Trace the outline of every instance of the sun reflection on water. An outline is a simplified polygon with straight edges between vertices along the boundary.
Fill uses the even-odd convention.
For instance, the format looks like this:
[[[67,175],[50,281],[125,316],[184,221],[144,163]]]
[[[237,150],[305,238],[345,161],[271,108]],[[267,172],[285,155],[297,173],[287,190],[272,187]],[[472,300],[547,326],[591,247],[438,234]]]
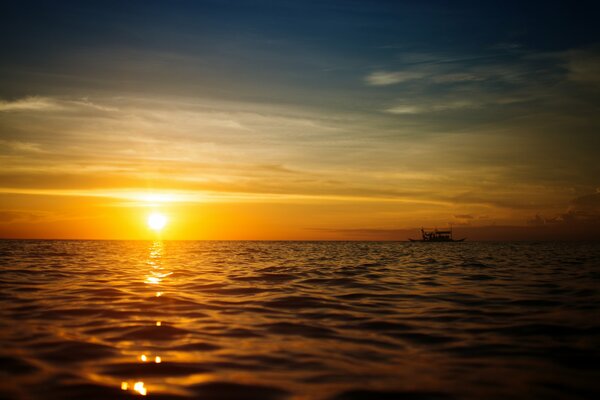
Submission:
[[[161,290],[156,290],[158,286],[164,285],[164,279],[173,273],[171,272],[163,272],[164,268],[162,264],[162,260],[164,248],[163,241],[157,240],[152,243],[149,249],[147,264],[150,268],[145,277],[144,282],[151,287],[155,297],[162,297],[164,292]],[[136,381],[131,388],[128,381],[121,381],[121,390],[125,391],[130,390],[145,397],[148,392],[146,385],[143,381]],[[145,363],[152,360],[152,355],[148,355],[146,352],[139,355],[139,360],[143,363]],[[155,364],[161,364],[163,361],[161,356],[155,355],[153,359]],[[157,320],[154,325],[157,327],[162,327],[162,320]]]
[[[135,392],[143,396],[147,396],[148,390],[143,381],[138,381],[137,382],[136,381],[131,389]],[[121,381],[121,390],[126,391],[130,389],[130,385],[127,381],[123,381],[122,383]]]
[[[162,281],[161,280],[159,277],[155,276],[148,276],[146,279],[145,283],[154,284],[158,284]]]
[[[144,386],[144,382],[140,381],[139,381],[135,383],[134,386],[133,390],[137,392],[143,396],[146,396],[147,392],[147,388]]]

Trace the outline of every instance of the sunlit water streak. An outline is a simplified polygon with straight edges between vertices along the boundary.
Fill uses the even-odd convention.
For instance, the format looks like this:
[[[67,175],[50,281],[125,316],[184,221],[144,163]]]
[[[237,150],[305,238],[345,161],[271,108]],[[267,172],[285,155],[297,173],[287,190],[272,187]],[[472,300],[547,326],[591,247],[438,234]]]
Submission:
[[[580,243],[480,243],[236,242],[0,241],[0,353],[0,398],[101,399],[143,395],[164,398],[241,399],[416,399],[593,398],[598,396],[600,328],[599,315],[600,245]]]

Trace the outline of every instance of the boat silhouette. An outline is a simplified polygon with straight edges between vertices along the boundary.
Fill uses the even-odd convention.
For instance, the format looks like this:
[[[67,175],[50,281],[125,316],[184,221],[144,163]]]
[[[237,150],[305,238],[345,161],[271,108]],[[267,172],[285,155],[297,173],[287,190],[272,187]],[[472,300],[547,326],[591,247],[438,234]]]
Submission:
[[[457,239],[453,239],[453,235],[452,228],[448,230],[438,230],[437,228],[432,230],[426,230],[423,228],[421,228],[422,239],[415,239],[409,238],[409,241],[414,242],[463,242],[466,238]]]

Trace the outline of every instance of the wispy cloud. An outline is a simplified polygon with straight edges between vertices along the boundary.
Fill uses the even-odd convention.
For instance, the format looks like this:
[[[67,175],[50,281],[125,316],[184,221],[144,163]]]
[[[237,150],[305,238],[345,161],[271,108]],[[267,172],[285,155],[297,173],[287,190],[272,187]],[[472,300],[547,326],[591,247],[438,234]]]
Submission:
[[[483,104],[468,100],[450,100],[446,102],[430,103],[427,102],[419,104],[402,104],[396,105],[385,110],[387,112],[393,114],[418,114],[430,112],[439,112],[441,111],[480,107]]]
[[[33,96],[11,101],[0,100],[0,112],[21,111],[45,111],[56,110],[61,108],[59,104],[54,100],[50,98]]]
[[[48,99],[61,107],[52,113],[41,113],[35,110],[4,114],[1,129],[0,159],[5,167],[0,177],[4,193],[31,191],[41,194],[57,190],[63,194],[132,193],[151,186],[157,190],[195,192],[198,199],[246,199],[287,202],[336,201],[369,203],[428,204],[432,207],[455,207],[451,215],[475,212],[479,214],[504,215],[514,220],[521,212],[544,204],[524,205],[515,200],[526,193],[529,198],[552,197],[552,185],[543,190],[528,183],[549,173],[545,164],[523,176],[511,175],[518,167],[509,155],[516,142],[526,147],[533,144],[504,137],[507,127],[480,128],[450,137],[427,134],[433,122],[402,125],[392,113],[409,115],[478,108],[476,101],[447,96],[434,100],[422,97],[413,105],[403,101],[383,115],[337,114],[281,105],[175,98],[97,97]],[[548,159],[547,152],[538,156],[530,152],[529,163],[535,164]],[[499,189],[510,183],[516,189],[505,193]],[[528,127],[509,127],[517,133]],[[515,214],[499,211],[511,209]]]
[[[18,153],[22,152],[27,153],[31,152],[32,153],[40,153],[44,152],[39,143],[27,142],[15,140],[0,140],[0,148],[5,147],[13,151]]]
[[[475,217],[473,215],[469,214],[458,214],[453,216],[456,218],[459,219],[474,219]]]
[[[383,110],[391,114],[418,114],[480,109],[495,106],[504,106],[517,105],[520,103],[532,102],[546,98],[548,94],[542,90],[517,90],[510,92],[500,92],[502,93],[489,92],[475,88],[469,88],[469,90],[457,91],[453,93],[434,95],[427,93],[411,96],[411,98],[400,101],[390,107]]]
[[[6,223],[21,222],[29,222],[27,223],[36,222],[48,218],[52,213],[41,211],[30,211],[8,210],[0,210],[0,222]]]
[[[388,105],[380,109],[386,113],[405,116],[445,112],[449,115],[464,115],[463,110],[478,110],[477,116],[486,115],[486,110],[512,107],[512,117],[522,117],[528,113],[532,114],[556,108],[556,116],[564,114],[564,107],[567,103],[581,107],[582,91],[596,86],[600,80],[600,50],[595,47],[558,52],[534,52],[521,49],[517,51],[493,48],[488,57],[451,56],[440,54],[403,54],[397,62],[400,67],[372,72],[365,77],[365,82],[372,86],[391,86],[385,91],[386,97],[395,92],[397,98],[388,100]]]
[[[568,74],[569,79],[578,83],[587,84],[600,85],[600,47],[594,47],[592,48],[580,49],[567,52],[565,56],[567,60]]]
[[[463,82],[471,82],[482,81],[492,78],[492,74],[488,71],[454,72],[444,72],[440,66],[427,65],[418,68],[412,67],[412,69],[395,71],[376,71],[369,74],[364,78],[367,84],[374,86],[385,86],[414,81],[419,80],[425,81],[425,83],[445,84]]]
[[[415,71],[397,71],[393,72],[385,71],[375,71],[366,76],[365,81],[369,84],[375,86],[385,86],[420,79],[426,76],[425,72]]]
[[[368,85],[377,86],[385,86],[417,82],[426,89],[433,85],[444,86],[482,84],[525,84],[529,81],[538,81],[545,78],[554,77],[562,72],[562,64],[565,57],[552,53],[539,53],[522,51],[516,52],[510,50],[494,48],[486,55],[434,54],[406,53],[399,56],[396,68],[391,68],[373,71],[367,74],[364,79]],[[590,51],[580,52],[569,52],[569,58],[573,60],[575,69],[587,70],[593,68],[594,59]]]

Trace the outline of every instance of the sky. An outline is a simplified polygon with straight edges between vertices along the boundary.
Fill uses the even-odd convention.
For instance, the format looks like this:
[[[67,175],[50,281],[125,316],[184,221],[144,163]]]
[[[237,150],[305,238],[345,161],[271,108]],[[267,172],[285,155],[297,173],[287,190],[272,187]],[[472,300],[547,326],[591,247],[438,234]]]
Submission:
[[[600,32],[596,20],[600,7],[593,2],[335,1],[214,1],[32,1],[4,2],[0,16],[0,238],[147,239],[153,235],[144,222],[150,212],[161,212],[170,219],[161,236],[171,239],[322,240],[404,240],[418,234],[419,227],[452,227],[470,240],[600,239]]]

